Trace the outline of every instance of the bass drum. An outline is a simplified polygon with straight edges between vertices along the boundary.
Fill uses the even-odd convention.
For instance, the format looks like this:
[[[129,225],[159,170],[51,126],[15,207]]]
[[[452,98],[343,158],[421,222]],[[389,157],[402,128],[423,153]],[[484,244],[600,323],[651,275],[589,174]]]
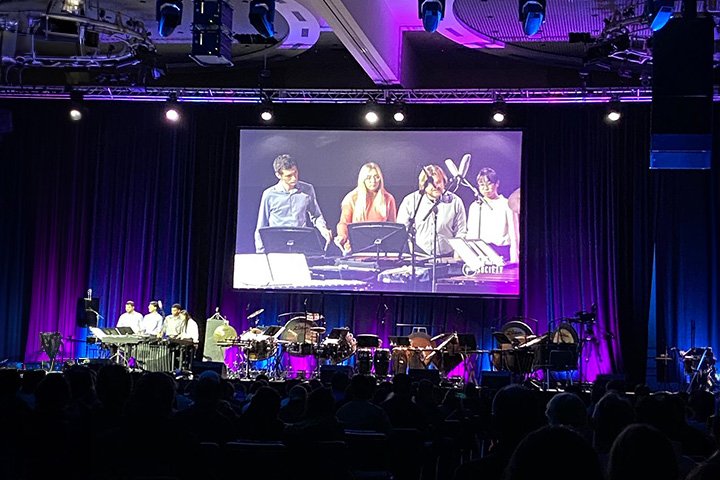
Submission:
[[[552,334],[551,339],[552,343],[561,344],[579,344],[579,337],[577,332],[573,326],[569,323],[563,322],[558,327]]]
[[[314,355],[319,337],[319,333],[313,330],[315,326],[314,322],[306,319],[304,315],[300,317],[295,317],[288,321],[278,339],[281,343],[285,344],[285,351],[292,356],[303,356]]]
[[[504,324],[500,329],[510,341],[521,345],[529,339],[534,338],[534,333],[532,328],[526,323],[520,320],[513,320]]]
[[[355,354],[357,347],[357,342],[353,335],[348,328],[334,328],[318,347],[317,352],[318,358],[328,360],[333,364],[339,364],[347,360]]]

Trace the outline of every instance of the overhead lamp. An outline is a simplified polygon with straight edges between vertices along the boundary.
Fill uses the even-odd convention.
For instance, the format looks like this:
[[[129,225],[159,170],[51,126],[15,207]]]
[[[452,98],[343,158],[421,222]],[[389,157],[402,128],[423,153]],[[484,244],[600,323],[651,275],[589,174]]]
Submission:
[[[507,116],[507,112],[505,102],[501,98],[497,98],[494,102],[492,106],[492,112],[491,117],[494,122],[498,124],[501,124],[505,122]]]
[[[546,0],[519,0],[519,19],[523,26],[523,30],[526,35],[531,36],[537,33],[545,20],[546,14]]]
[[[251,0],[250,3],[248,17],[251,24],[261,36],[268,38],[274,37],[275,32],[274,28],[275,6],[275,0]]]
[[[394,105],[393,110],[393,120],[397,123],[401,123],[405,121],[407,115],[406,108],[404,103],[399,102]]]
[[[171,93],[166,103],[164,114],[166,120],[172,123],[177,123],[181,117],[180,110],[178,106],[177,96],[175,93]]]
[[[364,116],[365,120],[368,124],[373,125],[377,124],[380,119],[378,106],[376,102],[370,99],[367,103]]]
[[[610,123],[615,123],[619,121],[622,116],[621,107],[621,103],[617,97],[613,97],[610,102],[606,114],[606,120]]]
[[[262,101],[260,106],[259,113],[261,119],[265,122],[270,122],[273,118],[274,112],[272,101],[268,97]]]
[[[418,0],[418,7],[419,17],[422,21],[424,30],[431,33],[436,31],[440,21],[444,18],[445,0]]]
[[[83,96],[82,92],[74,91],[74,90],[70,92],[70,98],[71,102],[69,112],[68,112],[70,120],[76,122],[82,120],[85,109],[83,105]]]
[[[162,37],[167,37],[172,34],[175,29],[180,25],[182,21],[183,5],[182,0],[156,0],[156,19],[158,23],[158,34]]]
[[[672,16],[674,11],[674,0],[646,0],[644,11],[645,14],[650,27],[653,31],[657,31],[661,29],[665,26]]]

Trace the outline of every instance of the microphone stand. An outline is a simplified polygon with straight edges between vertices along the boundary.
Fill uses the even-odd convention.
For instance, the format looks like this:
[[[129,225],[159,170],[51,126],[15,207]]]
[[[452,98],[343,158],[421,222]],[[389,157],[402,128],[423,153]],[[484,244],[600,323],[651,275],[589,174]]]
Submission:
[[[415,205],[413,214],[408,223],[408,235],[410,239],[411,251],[411,287],[414,292],[416,289],[416,226],[415,222],[422,199],[425,196],[424,187]],[[425,186],[427,186],[427,181]]]
[[[425,222],[432,213],[433,215],[433,223],[434,221],[433,230],[433,255],[432,274],[431,291],[434,293],[436,290],[436,275],[437,253],[437,242],[438,230],[437,226],[438,206],[442,199],[444,192],[434,200],[431,208],[425,216],[421,222]]]

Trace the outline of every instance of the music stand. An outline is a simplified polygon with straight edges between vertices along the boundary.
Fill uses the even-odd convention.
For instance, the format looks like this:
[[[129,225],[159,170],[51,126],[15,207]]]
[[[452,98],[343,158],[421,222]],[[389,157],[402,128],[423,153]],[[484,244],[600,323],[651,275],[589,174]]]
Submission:
[[[62,342],[62,335],[58,332],[40,332],[41,347],[42,351],[47,354],[50,360],[50,371],[54,370],[54,365],[55,359],[60,349]]]
[[[263,244],[265,253],[302,253],[306,255],[322,256],[325,252],[323,239],[316,228],[308,227],[264,227],[259,229],[260,236]]]
[[[396,254],[399,259],[407,246],[407,238],[408,234],[405,225],[400,223],[384,222],[360,222],[348,224],[348,235],[353,254],[368,252],[374,252],[377,260],[381,253],[386,257],[390,254]]]

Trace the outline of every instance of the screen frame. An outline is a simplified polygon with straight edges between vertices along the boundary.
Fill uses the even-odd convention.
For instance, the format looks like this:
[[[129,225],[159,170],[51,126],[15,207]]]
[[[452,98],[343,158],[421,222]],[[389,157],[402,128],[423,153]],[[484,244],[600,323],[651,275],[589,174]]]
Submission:
[[[407,133],[420,132],[515,132],[520,133],[520,166],[518,188],[522,191],[526,189],[527,151],[527,128],[520,126],[489,127],[449,126],[430,127],[424,126],[397,126],[389,125],[373,127],[369,126],[338,126],[271,124],[265,125],[249,124],[240,124],[235,126],[235,135],[238,142],[237,155],[238,173],[234,183],[237,187],[236,197],[235,224],[236,230],[232,244],[232,253],[228,261],[234,273],[234,257],[237,253],[237,232],[240,204],[240,168],[242,156],[241,139],[241,131],[260,131],[283,130],[326,132],[330,131],[351,132],[403,132]],[[517,293],[506,294],[494,293],[419,291],[380,291],[304,288],[281,288],[273,286],[265,286],[261,288],[236,287],[231,283],[231,290],[240,293],[280,293],[306,295],[344,295],[433,298],[482,299],[508,300],[519,299],[524,296],[525,287],[527,247],[523,239],[527,238],[526,225],[526,195],[521,195],[518,227],[520,240],[518,254],[518,284]]]

